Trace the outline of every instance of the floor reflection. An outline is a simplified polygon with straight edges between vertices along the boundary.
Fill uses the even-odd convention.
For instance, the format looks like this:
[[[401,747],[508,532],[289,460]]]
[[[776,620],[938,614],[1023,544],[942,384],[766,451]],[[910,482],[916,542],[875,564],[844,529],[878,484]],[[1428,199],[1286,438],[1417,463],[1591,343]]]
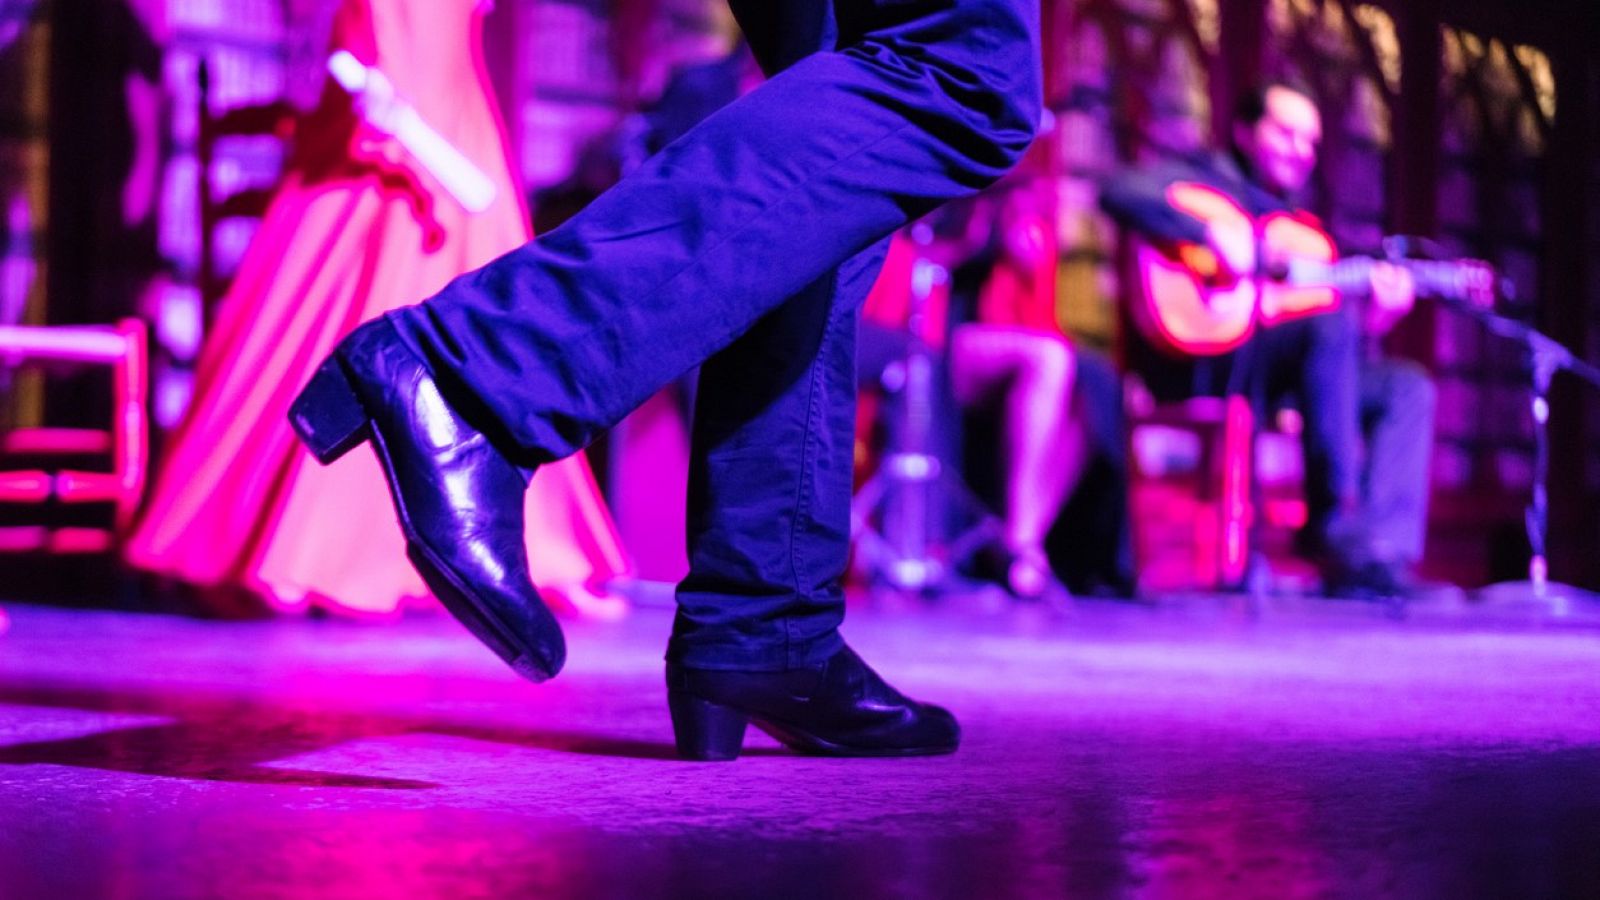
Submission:
[[[688,765],[673,759],[654,644],[666,623],[658,616],[573,634],[573,669],[548,686],[524,685],[499,670],[447,622],[382,629],[206,624],[144,616],[92,615],[20,607],[0,658],[0,896],[521,896],[1348,897],[1600,896],[1600,650],[1592,635],[1499,635],[1450,629],[1407,632],[1403,623],[1193,623],[1079,620],[1018,635],[991,621],[861,619],[851,636],[908,686],[951,703],[966,724],[964,749],[953,758],[870,762],[805,759],[763,743],[734,765]],[[67,649],[98,664],[72,666]]]

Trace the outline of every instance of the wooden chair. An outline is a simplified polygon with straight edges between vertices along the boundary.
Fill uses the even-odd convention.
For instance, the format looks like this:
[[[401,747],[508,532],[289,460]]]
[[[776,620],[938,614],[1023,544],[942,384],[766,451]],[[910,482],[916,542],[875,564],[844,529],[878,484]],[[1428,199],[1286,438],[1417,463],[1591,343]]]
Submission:
[[[1307,522],[1299,415],[1292,409],[1279,411],[1268,427],[1258,428],[1248,401],[1242,397],[1202,397],[1174,403],[1156,403],[1134,375],[1125,377],[1125,413],[1129,424],[1130,484],[1134,548],[1141,590],[1235,590],[1243,587],[1253,558],[1271,561],[1273,577],[1308,581],[1316,576],[1310,564],[1294,557],[1293,534]]]
[[[0,553],[37,552],[68,554],[109,552],[131,525],[146,481],[148,462],[147,378],[148,374],[147,334],[142,321],[127,318],[113,326],[0,326],[0,368],[108,367],[113,387],[110,420],[105,428],[26,427],[0,433],[0,503],[36,507],[42,512],[40,524],[0,526]],[[110,505],[110,514],[105,524],[93,526],[51,524],[48,513],[52,507],[82,507],[93,504]]]
[[[273,137],[287,145],[292,141],[297,123],[296,109],[286,102],[235,107],[218,112],[212,110],[212,76],[209,63],[202,58],[198,67],[199,107],[196,152],[198,171],[198,205],[200,222],[198,282],[208,322],[217,302],[226,292],[232,273],[221,270],[217,258],[216,232],[226,221],[247,218],[259,219],[264,215],[277,185],[264,185],[228,192],[220,191],[215,178],[214,168],[220,143],[234,138]]]
[[[1186,589],[1216,590],[1237,588],[1243,583],[1249,562],[1251,529],[1254,512],[1251,495],[1254,415],[1243,397],[1201,397],[1175,403],[1156,403],[1134,375],[1125,380],[1125,409],[1128,426],[1130,513],[1133,517],[1133,545],[1141,592]]]

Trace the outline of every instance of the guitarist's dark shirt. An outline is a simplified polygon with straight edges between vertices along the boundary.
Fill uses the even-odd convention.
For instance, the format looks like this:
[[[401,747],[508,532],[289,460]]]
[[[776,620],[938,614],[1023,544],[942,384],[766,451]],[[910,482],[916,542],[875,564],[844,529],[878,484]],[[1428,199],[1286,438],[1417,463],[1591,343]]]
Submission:
[[[1166,199],[1166,190],[1172,183],[1183,181],[1204,184],[1228,194],[1253,218],[1273,212],[1301,211],[1251,178],[1241,161],[1231,152],[1201,153],[1190,158],[1121,172],[1102,183],[1100,205],[1121,226],[1157,241],[1176,241],[1203,244],[1207,237],[1201,220],[1173,208]]]

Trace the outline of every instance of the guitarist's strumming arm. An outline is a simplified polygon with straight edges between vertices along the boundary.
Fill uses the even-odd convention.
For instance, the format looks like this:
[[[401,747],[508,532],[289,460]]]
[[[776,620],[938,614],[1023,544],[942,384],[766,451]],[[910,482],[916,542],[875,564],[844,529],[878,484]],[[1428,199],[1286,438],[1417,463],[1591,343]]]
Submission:
[[[1186,182],[1206,184],[1211,180],[1205,173],[1171,164],[1154,169],[1126,170],[1103,182],[1099,205],[1123,228],[1150,242],[1167,245],[1191,244],[1209,248],[1215,256],[1217,265],[1227,276],[1236,277],[1252,274],[1256,267],[1257,236],[1248,223],[1230,220],[1202,219],[1173,205],[1170,190],[1175,183]]]
[[[1198,218],[1174,208],[1168,200],[1167,189],[1172,183],[1194,177],[1169,166],[1156,171],[1143,169],[1122,171],[1102,182],[1099,199],[1100,206],[1120,226],[1153,242],[1172,243],[1206,244],[1208,236],[1205,224]]]

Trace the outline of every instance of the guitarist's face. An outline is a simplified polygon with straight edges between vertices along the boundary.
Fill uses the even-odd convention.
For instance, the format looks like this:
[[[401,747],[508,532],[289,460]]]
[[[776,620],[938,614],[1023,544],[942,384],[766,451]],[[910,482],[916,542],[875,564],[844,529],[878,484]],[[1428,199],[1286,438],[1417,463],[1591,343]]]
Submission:
[[[1250,161],[1257,177],[1275,192],[1286,196],[1296,194],[1305,186],[1316,163],[1318,146],[1322,137],[1320,113],[1311,99],[1289,88],[1274,85],[1265,95],[1265,114],[1253,125],[1236,125],[1235,138],[1238,148]]]

